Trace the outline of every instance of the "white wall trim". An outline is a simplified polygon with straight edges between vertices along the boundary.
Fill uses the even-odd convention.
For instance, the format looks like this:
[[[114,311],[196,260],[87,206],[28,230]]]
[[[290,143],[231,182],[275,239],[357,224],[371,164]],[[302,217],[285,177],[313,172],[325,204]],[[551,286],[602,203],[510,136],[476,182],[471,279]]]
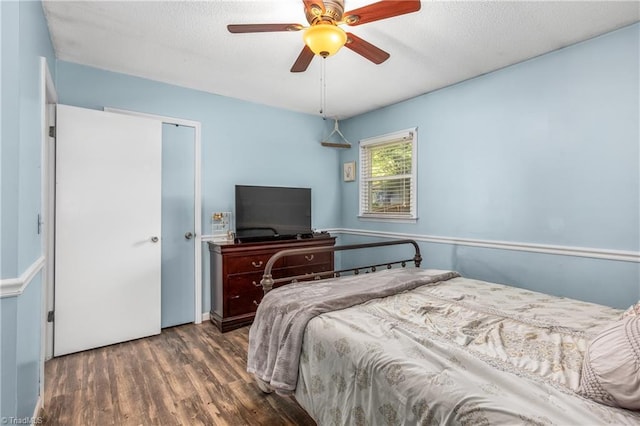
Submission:
[[[640,252],[636,251],[626,251],[584,247],[568,246],[502,241],[450,237],[388,232],[341,228],[327,229],[325,230],[331,233],[345,234],[362,236],[388,238],[412,239],[417,241],[433,243],[477,247],[530,252],[547,254],[601,259],[619,261],[640,263]]]
[[[53,323],[47,321],[47,313],[54,308],[54,234],[55,220],[54,216],[55,208],[55,137],[49,137],[49,126],[55,126],[55,106],[58,100],[56,88],[45,57],[40,57],[40,72],[41,150],[41,168],[42,172],[41,195],[41,211],[43,218],[42,249],[44,254],[41,302],[41,347],[39,371],[39,398],[35,408],[34,419],[38,414],[44,403],[45,385],[45,361],[53,357]]]
[[[194,181],[194,197],[195,201],[194,210],[194,238],[195,258],[194,262],[195,276],[195,314],[194,323],[198,324],[201,322],[202,300],[202,261],[201,246],[202,238],[201,234],[202,230],[201,162],[201,122],[178,118],[158,115],[109,107],[104,107],[104,111],[124,114],[154,119],[169,124],[174,124],[194,128],[194,136],[195,140],[194,153]]]
[[[205,312],[203,313],[202,314],[202,321],[205,322],[210,320],[210,314],[209,312]]]
[[[45,264],[45,256],[40,256],[37,260],[32,263],[23,273],[20,277],[0,280],[0,298],[20,296],[26,287],[27,287],[36,275],[41,271]]]

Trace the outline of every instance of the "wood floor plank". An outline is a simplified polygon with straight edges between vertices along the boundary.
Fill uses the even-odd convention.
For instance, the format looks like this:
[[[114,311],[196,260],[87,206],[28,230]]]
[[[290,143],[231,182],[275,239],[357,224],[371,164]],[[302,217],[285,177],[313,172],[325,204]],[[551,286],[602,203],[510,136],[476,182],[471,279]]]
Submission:
[[[157,336],[141,341],[140,360],[141,379],[145,386],[144,388],[153,404],[148,410],[149,421],[170,424],[174,424],[179,423],[177,413],[177,401],[184,397],[179,391],[175,392],[176,385],[170,385],[176,381],[172,374],[172,369],[173,362],[171,359],[167,360],[158,356],[161,349],[160,340]]]
[[[93,368],[89,368],[89,365],[92,365],[92,357],[88,357],[83,360],[83,370],[85,373],[83,382],[80,391],[77,392],[83,395],[83,399],[93,400],[97,400],[95,388],[93,379],[95,372]],[[96,419],[98,411],[84,404],[80,405],[80,413],[79,417],[82,424],[90,425],[91,424],[97,424]]]
[[[108,361],[105,351],[92,351],[95,355],[93,366],[87,364],[87,368],[93,368],[95,372],[94,379],[96,408],[95,415],[96,424],[105,425],[109,425],[114,424],[113,412],[114,412],[113,402],[111,398],[109,379]]]
[[[130,348],[132,342],[128,342],[123,344],[114,346],[115,352],[114,366],[115,380],[115,387],[112,387],[112,398],[118,401],[118,405],[127,424],[135,423],[137,419],[141,419],[145,417],[146,409],[143,405],[140,396],[140,386],[136,378],[136,372],[132,367],[132,358],[134,355]]]
[[[164,329],[160,335],[55,358],[45,364],[44,425],[116,425],[120,426],[157,425],[269,425],[313,426],[314,422],[293,399],[259,391],[252,378],[246,371],[246,356],[248,344],[248,326],[222,334],[208,321],[199,325],[192,324]]]

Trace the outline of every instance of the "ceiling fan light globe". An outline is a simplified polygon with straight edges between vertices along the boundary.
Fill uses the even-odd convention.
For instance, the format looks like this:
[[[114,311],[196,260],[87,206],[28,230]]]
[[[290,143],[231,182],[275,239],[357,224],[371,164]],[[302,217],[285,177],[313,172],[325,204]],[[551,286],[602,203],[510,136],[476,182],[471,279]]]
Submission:
[[[347,36],[344,30],[337,26],[332,24],[316,24],[306,29],[303,34],[303,38],[305,43],[311,50],[315,54],[325,57],[333,55],[347,42]]]

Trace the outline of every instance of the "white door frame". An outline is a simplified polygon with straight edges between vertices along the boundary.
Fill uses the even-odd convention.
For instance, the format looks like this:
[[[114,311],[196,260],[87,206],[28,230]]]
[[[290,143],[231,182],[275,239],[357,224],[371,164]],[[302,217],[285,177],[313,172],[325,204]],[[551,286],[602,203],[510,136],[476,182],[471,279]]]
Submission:
[[[167,124],[171,124],[194,128],[194,142],[195,146],[194,155],[194,175],[195,180],[194,197],[194,226],[195,236],[193,240],[194,244],[195,259],[194,264],[195,272],[194,276],[195,280],[195,313],[194,324],[201,324],[203,315],[202,310],[202,251],[201,247],[202,241],[202,234],[201,230],[202,226],[201,197],[201,122],[171,117],[109,107],[104,107],[104,111],[155,119]]]
[[[53,357],[53,325],[47,321],[48,311],[53,310],[54,286],[54,231],[55,159],[55,138],[49,137],[49,126],[55,126],[55,105],[58,99],[54,83],[45,57],[40,57],[41,141],[41,222],[43,232],[41,240],[45,261],[42,277],[42,291],[41,295],[42,303],[40,373],[40,402],[44,403],[45,375],[45,361]]]

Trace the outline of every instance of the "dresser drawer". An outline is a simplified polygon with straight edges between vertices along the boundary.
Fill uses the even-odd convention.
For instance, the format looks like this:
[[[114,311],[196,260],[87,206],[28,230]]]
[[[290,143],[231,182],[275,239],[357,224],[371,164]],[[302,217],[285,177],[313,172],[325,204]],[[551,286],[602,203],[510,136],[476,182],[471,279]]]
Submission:
[[[260,291],[254,294],[250,293],[232,296],[229,297],[226,304],[226,315],[231,317],[248,313],[255,312],[263,296],[262,291]]]
[[[241,292],[256,288],[262,291],[262,287],[260,283],[263,277],[263,271],[258,272],[229,274],[226,279],[225,292],[231,294],[238,294]],[[291,273],[289,268],[272,269],[272,278],[276,279],[281,277],[290,275]]]
[[[315,279],[314,274],[321,272],[327,271],[331,271],[333,269],[333,265],[330,263],[322,263],[324,264],[319,264],[299,266],[295,266],[287,268],[286,276],[304,276],[308,275],[308,278],[299,278],[298,281],[310,279]],[[328,275],[325,275],[320,278],[328,278]]]
[[[262,293],[262,287],[259,285],[263,275],[260,271],[259,273],[249,273],[229,275],[227,278],[225,294],[232,296],[256,290]]]
[[[234,256],[225,259],[225,263],[228,273],[231,274],[247,272],[263,272],[269,259],[272,255],[271,253],[262,254],[245,256]],[[283,259],[280,259],[275,263],[274,268],[280,267],[284,264]]]
[[[285,262],[286,266],[308,266],[320,264],[329,264],[331,261],[332,253],[328,252],[322,252],[318,253],[314,253],[295,255],[286,257]]]
[[[248,273],[246,274],[237,274],[228,277],[226,286],[225,299],[225,308],[226,314],[232,316],[254,311],[258,308],[253,302],[259,303],[263,295],[263,291],[259,283],[262,277],[262,273]]]

